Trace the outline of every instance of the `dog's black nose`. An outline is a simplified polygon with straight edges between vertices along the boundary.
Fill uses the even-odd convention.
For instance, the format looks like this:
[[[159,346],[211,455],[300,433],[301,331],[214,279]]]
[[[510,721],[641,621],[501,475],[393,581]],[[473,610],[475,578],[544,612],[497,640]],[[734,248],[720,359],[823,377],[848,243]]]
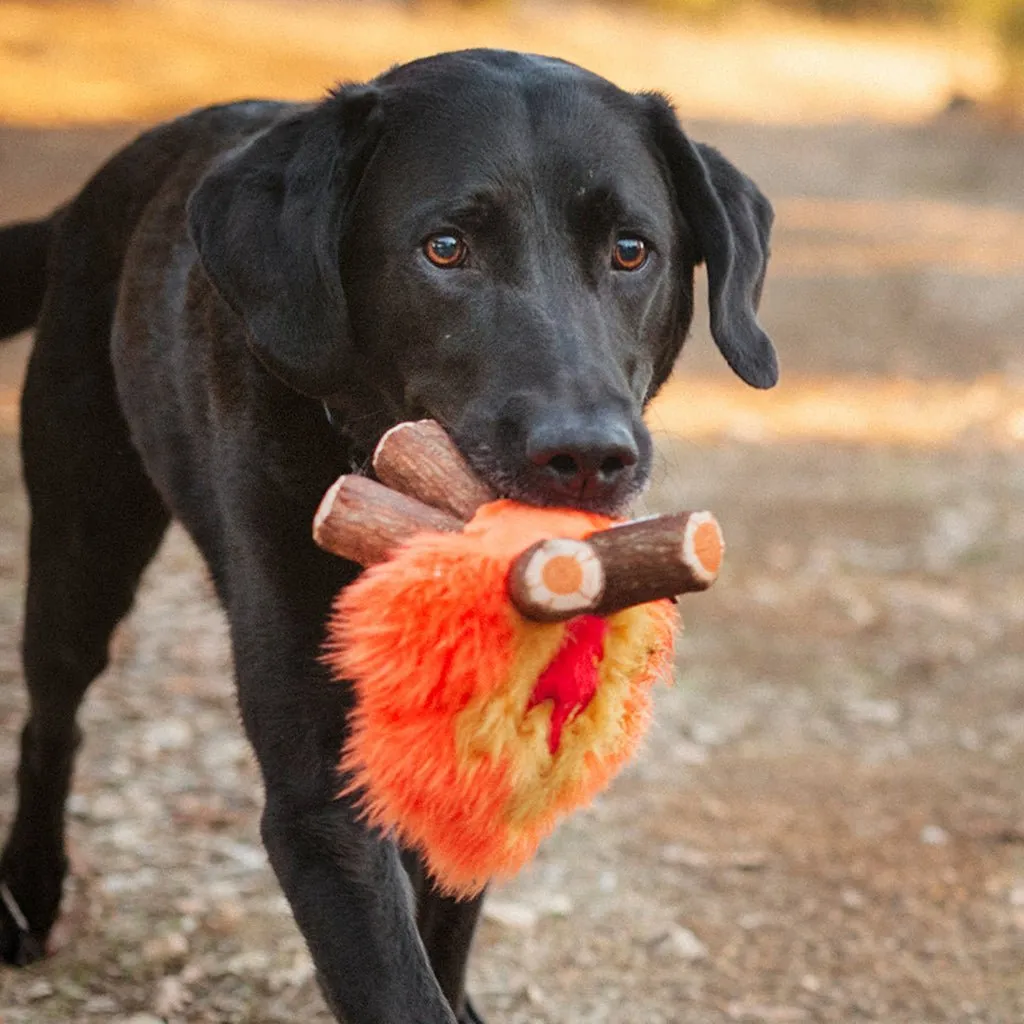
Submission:
[[[526,454],[530,464],[528,474],[530,490],[545,504],[590,504],[614,503],[617,497],[624,497],[630,492],[639,455],[637,444],[628,425],[615,418],[590,420],[584,419],[537,427],[531,431],[527,439]]]

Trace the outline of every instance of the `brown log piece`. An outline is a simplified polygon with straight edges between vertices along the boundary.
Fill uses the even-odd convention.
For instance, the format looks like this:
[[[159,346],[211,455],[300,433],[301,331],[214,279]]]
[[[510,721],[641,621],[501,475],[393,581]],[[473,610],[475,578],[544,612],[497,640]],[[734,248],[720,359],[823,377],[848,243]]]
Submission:
[[[426,531],[457,533],[464,524],[453,516],[367,478],[356,475],[347,475],[339,478],[325,494],[314,518],[313,535],[315,542],[327,551],[367,567],[386,560],[395,548],[415,534]]]
[[[386,432],[379,442],[373,458],[373,467],[378,477],[385,485],[466,521],[470,519],[480,506],[495,499],[496,495],[475,474],[443,428],[434,420],[400,423]]]
[[[523,616],[538,621],[560,621],[582,613],[608,615],[634,605],[708,588],[717,576],[725,547],[718,523],[709,512],[685,512],[636,520],[592,534],[584,541],[553,539],[533,545],[514,562],[508,578],[509,597]]]

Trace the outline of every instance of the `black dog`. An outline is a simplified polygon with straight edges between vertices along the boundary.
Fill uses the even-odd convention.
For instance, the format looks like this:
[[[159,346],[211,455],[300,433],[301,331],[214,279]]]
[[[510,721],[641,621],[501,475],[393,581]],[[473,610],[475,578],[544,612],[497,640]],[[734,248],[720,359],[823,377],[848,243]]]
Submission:
[[[258,756],[267,794],[261,836],[311,952],[333,1012],[352,1024],[445,1024],[478,1020],[463,993],[463,974],[481,901],[455,902],[435,894],[417,861],[365,828],[339,791],[335,768],[351,696],[326,680],[318,656],[329,601],[358,570],[317,550],[310,539],[312,512],[336,476],[364,460],[383,431],[400,420],[430,415],[445,424],[476,468],[499,492],[536,503],[616,510],[646,482],[652,446],[640,414],[673,366],[691,321],[694,266],[707,263],[712,334],[729,364],[748,384],[768,388],[778,376],[773,348],[754,320],[767,258],[771,208],[753,184],[712,149],[689,142],[663,98],[629,93],[560,60],[474,50],[417,61],[312,105],[245,102],[200,111],[150,131],[111,159],[72,202],[46,220],[0,231],[0,335],[39,324],[23,399],[24,475],[33,510],[23,658],[31,705],[22,740],[16,819],[0,863],[0,956],[18,964],[39,956],[58,911],[65,870],[64,809],[77,739],[76,712],[89,684],[106,665],[108,641],[173,515],[182,521],[205,558],[228,616],[244,726]]]

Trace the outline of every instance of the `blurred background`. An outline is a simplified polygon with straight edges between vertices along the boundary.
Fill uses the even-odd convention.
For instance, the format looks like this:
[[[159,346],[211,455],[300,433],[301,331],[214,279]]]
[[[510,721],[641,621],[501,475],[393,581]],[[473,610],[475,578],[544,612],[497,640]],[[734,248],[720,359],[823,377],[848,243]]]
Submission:
[[[540,51],[581,63],[628,88],[668,92],[692,136],[717,145],[775,201],[778,221],[762,316],[781,353],[783,384],[762,395],[731,378],[708,339],[702,306],[676,375],[650,415],[660,450],[650,508],[711,507],[723,522],[730,552],[716,588],[686,600],[675,686],[662,688],[647,750],[596,804],[564,825],[521,879],[495,892],[480,931],[472,988],[492,1024],[884,1022],[1017,1024],[1024,1019],[1024,124],[1024,2],[1011,0],[638,0],[586,5],[499,0],[468,3],[301,0],[116,0],[77,2],[0,0],[0,221],[43,214],[73,193],[108,154],[149,124],[207,102],[254,95],[314,98],[335,81],[367,78],[395,62],[440,50],[485,45]],[[74,874],[59,956],[27,972],[0,974],[2,1022],[327,1022],[304,949],[259,848],[257,773],[237,725],[223,625],[193,548],[173,531],[116,643],[113,665],[91,694],[70,826]],[[28,336],[0,350],[0,818],[9,820],[22,697],[18,659],[26,518],[14,427]]]

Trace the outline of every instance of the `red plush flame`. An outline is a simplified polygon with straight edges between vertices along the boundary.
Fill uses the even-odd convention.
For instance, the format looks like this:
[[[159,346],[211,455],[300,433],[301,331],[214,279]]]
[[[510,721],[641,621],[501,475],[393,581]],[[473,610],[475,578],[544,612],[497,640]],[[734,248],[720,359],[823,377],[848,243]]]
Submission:
[[[560,747],[562,729],[589,705],[597,690],[599,665],[603,654],[605,636],[608,626],[607,621],[599,617],[586,615],[571,620],[567,625],[565,639],[562,646],[539,678],[530,698],[528,710],[548,700],[553,701],[548,740],[549,751],[554,755]]]

